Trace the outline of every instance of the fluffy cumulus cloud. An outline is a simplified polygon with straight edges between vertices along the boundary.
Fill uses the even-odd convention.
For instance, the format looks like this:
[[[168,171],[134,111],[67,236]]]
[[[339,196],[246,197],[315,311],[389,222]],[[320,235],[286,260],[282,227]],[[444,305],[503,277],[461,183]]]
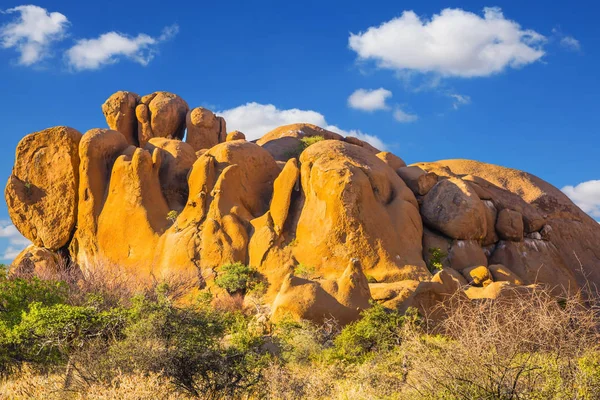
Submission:
[[[366,89],[358,89],[349,96],[348,101],[349,107],[360,110],[370,112],[377,110],[386,110],[390,107],[386,104],[386,100],[392,96],[392,92],[383,88],[370,90]]]
[[[418,120],[418,116],[415,114],[409,113],[405,111],[398,107],[394,110],[393,116],[396,121],[403,123],[407,123],[414,122]]]
[[[131,60],[145,66],[153,59],[156,53],[158,44],[170,39],[178,33],[178,26],[174,25],[164,29],[162,33],[159,37],[152,37],[146,34],[140,34],[134,37],[129,36],[118,32],[111,32],[105,33],[94,39],[82,39],[77,41],[75,45],[66,51],[66,56],[67,62],[74,70],[92,70],[97,69],[109,64],[113,64],[124,58]]]
[[[10,221],[0,220],[0,244],[5,244],[6,246],[2,253],[0,251],[0,261],[10,262],[27,246],[32,243],[19,233],[15,226]]]
[[[356,52],[360,60],[374,60],[378,67],[403,72],[433,73],[441,76],[474,77],[487,76],[498,73],[508,68],[517,68],[539,61],[545,54],[543,46],[547,38],[532,30],[524,29],[516,22],[505,18],[500,8],[485,8],[482,16],[459,9],[445,9],[430,19],[422,19],[412,11],[404,11],[401,16],[357,34],[350,34],[349,47]]]
[[[51,44],[64,38],[69,22],[66,16],[58,12],[49,12],[45,9],[34,5],[23,5],[0,12],[17,16],[13,21],[0,27],[0,44],[4,49],[12,48],[16,50],[20,53],[19,64],[29,66],[37,63],[51,55],[50,50]]]
[[[303,110],[295,108],[291,109],[279,109],[271,104],[260,104],[255,102],[251,102],[228,110],[217,112],[226,119],[228,130],[238,130],[244,132],[248,140],[254,140],[259,138],[268,132],[280,126],[295,123],[308,123],[316,125],[345,136],[354,136],[369,143],[378,148],[383,150],[385,146],[383,142],[375,136],[356,130],[347,131],[339,128],[337,126],[328,124],[324,115],[316,111],[308,110]]]
[[[562,191],[585,212],[594,218],[600,221],[600,180],[591,180],[579,184],[575,186],[566,186],[562,188]]]

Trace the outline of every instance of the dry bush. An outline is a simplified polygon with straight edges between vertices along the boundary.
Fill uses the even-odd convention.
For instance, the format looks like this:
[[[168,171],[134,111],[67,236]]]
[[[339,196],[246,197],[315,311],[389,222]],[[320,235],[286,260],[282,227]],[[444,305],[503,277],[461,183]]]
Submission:
[[[214,298],[211,304],[217,311],[224,312],[240,312],[244,310],[244,296],[238,293],[230,295],[226,293],[222,293],[214,297]]]
[[[594,379],[590,374],[600,376],[600,365],[595,361],[599,351],[599,334],[600,310],[596,296],[587,296],[588,304],[583,304],[581,295],[558,299],[552,296],[549,290],[538,288],[531,291],[515,290],[503,299],[474,301],[462,298],[455,299],[450,303],[441,305],[447,317],[426,335],[416,332],[406,339],[402,349],[409,363],[409,370],[406,394],[419,398],[438,398],[463,399],[478,398],[501,399],[538,398],[580,398],[593,399],[600,398],[600,387],[592,387],[599,383],[587,383],[585,388],[581,389],[582,380]],[[588,368],[582,368],[582,363],[591,362]]]

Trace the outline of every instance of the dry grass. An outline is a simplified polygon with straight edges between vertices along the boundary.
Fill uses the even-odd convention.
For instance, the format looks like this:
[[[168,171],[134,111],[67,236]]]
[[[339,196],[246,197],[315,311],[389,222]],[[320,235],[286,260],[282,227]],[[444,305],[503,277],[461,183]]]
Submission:
[[[131,375],[118,375],[108,384],[91,383],[88,385],[81,382],[67,389],[64,388],[64,375],[59,373],[47,374],[39,374],[25,368],[19,375],[0,383],[0,398],[15,400],[35,399],[54,400],[112,400],[116,399],[125,400],[143,400],[152,399],[161,400],[192,399],[184,393],[176,391],[166,379],[158,374],[146,374],[138,373]]]

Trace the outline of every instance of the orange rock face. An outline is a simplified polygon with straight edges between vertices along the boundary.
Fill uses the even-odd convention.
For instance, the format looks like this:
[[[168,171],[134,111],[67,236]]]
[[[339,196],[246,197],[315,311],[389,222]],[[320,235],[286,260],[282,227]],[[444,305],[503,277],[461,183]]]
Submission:
[[[76,224],[79,176],[79,166],[78,147],[82,135],[76,130],[65,127],[55,127],[28,135],[21,140],[17,148],[14,167],[5,190],[5,196],[10,217],[17,229],[37,246],[57,251],[68,244]]]
[[[140,146],[144,146],[151,138],[156,137],[182,139],[186,126],[186,118],[189,108],[186,102],[178,96],[174,94],[166,92],[157,92],[142,97],[139,104],[136,108],[136,115],[138,122],[138,139]]]
[[[246,141],[241,131],[226,134],[225,121],[205,108],[190,109],[185,101],[172,93],[158,92],[141,98],[130,92],[117,92],[101,106],[110,129],[92,129],[83,135],[62,126],[27,135],[17,148],[15,165],[5,191],[10,216],[18,230],[34,243],[14,262],[14,271],[44,275],[55,270],[58,262],[76,262],[83,272],[109,265],[137,277],[142,282],[173,278],[182,279],[193,290],[214,289],[214,276],[223,264],[240,262],[254,267],[264,278],[267,289],[262,299],[275,321],[289,316],[320,321],[333,316],[343,323],[354,321],[371,300],[402,311],[413,305],[429,316],[436,316],[436,304],[457,295],[472,299],[504,297],[513,287],[531,290],[537,285],[547,285],[557,294],[576,290],[588,281],[600,285],[600,226],[550,184],[523,172],[469,160],[449,160],[406,166],[400,157],[376,149],[357,138],[347,138],[310,124],[292,124],[270,131],[254,143]],[[323,139],[302,140],[316,135]]]

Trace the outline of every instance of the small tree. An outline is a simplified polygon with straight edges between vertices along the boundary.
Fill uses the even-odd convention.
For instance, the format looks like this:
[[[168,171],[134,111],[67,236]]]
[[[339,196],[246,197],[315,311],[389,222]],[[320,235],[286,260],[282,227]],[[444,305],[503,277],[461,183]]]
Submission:
[[[235,262],[237,263],[223,265],[219,270],[215,279],[215,285],[224,289],[230,294],[239,293],[243,294],[252,289],[259,283],[258,273],[255,269],[240,262]]]

